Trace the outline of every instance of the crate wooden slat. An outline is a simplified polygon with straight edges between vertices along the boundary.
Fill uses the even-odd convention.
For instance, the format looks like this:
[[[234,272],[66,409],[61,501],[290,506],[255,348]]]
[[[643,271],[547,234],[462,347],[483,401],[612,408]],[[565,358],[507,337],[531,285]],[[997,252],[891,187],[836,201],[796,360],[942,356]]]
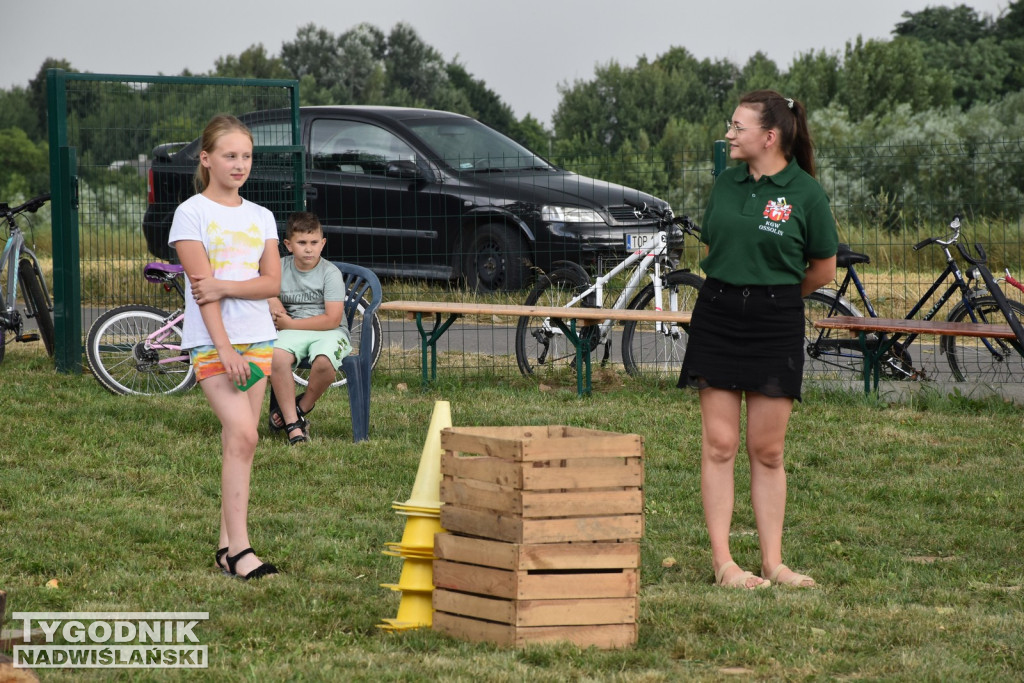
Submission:
[[[521,627],[489,621],[439,611],[434,614],[433,629],[459,639],[475,642],[490,642],[501,646],[520,647],[533,643],[569,642],[583,648],[594,646],[601,649],[621,649],[635,644],[637,639],[637,627],[635,623],[588,625]]]
[[[491,456],[468,456],[446,450],[441,459],[441,475],[479,481],[522,490],[581,489],[642,486],[644,473],[642,459],[638,456],[629,456],[601,458],[581,458],[550,461],[536,461],[530,464]]]
[[[480,595],[516,600],[571,598],[596,598],[631,597],[637,595],[638,571],[633,569],[583,571],[561,570],[557,573],[537,573],[519,570],[508,571],[477,565],[470,565],[435,559],[433,566],[433,583],[435,588],[442,588]]]
[[[582,511],[591,516],[626,514],[640,514],[643,510],[643,494],[639,486],[586,489],[545,490],[541,491],[516,489],[490,482],[451,476],[444,476],[441,482],[441,498],[447,505],[492,510],[496,512],[532,517],[577,516]]]
[[[450,591],[436,588],[433,593],[433,607],[437,611],[523,627],[546,626],[570,626],[632,623],[636,621],[639,600],[635,597],[615,598],[600,598],[585,600],[567,599],[519,600],[505,600]]]
[[[452,532],[515,543],[553,543],[571,541],[599,541],[632,540],[642,538],[644,529],[643,514],[632,515],[542,518],[533,519],[512,515],[499,516],[489,511],[445,506],[441,510],[440,519],[442,527]]]
[[[465,564],[474,564],[508,570],[564,570],[637,569],[640,562],[640,550],[638,542],[604,542],[600,543],[582,542],[531,544],[519,544],[462,536],[451,533],[440,533],[435,536],[434,554],[436,558]]]
[[[642,455],[643,438],[635,434],[623,434],[565,426],[540,426],[536,427],[463,427],[441,430],[442,448],[446,450],[477,453],[519,462],[542,460],[616,456]]]

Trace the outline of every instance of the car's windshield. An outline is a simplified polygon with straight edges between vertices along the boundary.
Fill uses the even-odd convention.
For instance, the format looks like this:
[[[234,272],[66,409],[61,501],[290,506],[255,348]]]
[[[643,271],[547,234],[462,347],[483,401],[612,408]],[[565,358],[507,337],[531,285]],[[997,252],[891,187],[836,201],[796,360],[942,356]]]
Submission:
[[[415,119],[403,122],[420,138],[451,168],[462,171],[490,172],[528,169],[553,170],[552,166],[531,151],[507,137],[472,119],[459,120],[445,119]]]

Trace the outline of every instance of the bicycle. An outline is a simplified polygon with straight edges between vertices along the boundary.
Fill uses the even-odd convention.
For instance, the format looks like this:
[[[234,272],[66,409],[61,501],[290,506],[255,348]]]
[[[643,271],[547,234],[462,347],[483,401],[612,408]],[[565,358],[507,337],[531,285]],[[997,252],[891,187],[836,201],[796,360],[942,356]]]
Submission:
[[[50,193],[44,193],[12,209],[8,203],[0,203],[0,211],[9,233],[0,261],[0,301],[3,305],[0,315],[0,362],[2,362],[8,341],[27,342],[42,340],[47,354],[52,357],[54,353],[54,330],[50,294],[35,254],[27,245],[23,234],[16,220],[16,216],[26,213],[34,213],[50,199]],[[26,319],[34,319],[39,333],[28,333],[24,331]],[[20,284],[24,303],[24,315],[17,309],[17,289]]]
[[[950,224],[947,238],[930,237],[913,246],[916,251],[934,243],[941,246],[947,266],[930,287],[905,316],[908,320],[916,317],[951,276],[953,280],[922,318],[931,321],[957,293],[961,297],[946,317],[948,321],[1008,324],[1018,336],[1016,340],[962,337],[951,335],[939,336],[939,351],[945,356],[954,379],[961,382],[969,378],[990,382],[1006,381],[1015,376],[1024,376],[1024,332],[1018,318],[1024,315],[1024,304],[1007,300],[985,265],[986,257],[980,244],[975,244],[979,257],[973,257],[959,241],[961,230],[960,216],[955,216]],[[854,252],[842,243],[837,256],[837,267],[847,269],[839,290],[821,288],[805,297],[805,375],[862,375],[863,352],[858,338],[838,331],[814,328],[814,321],[834,316],[865,316],[846,296],[851,283],[869,317],[879,317],[857,272],[856,265],[871,263],[868,255]],[[917,334],[893,334],[877,333],[866,336],[866,342],[876,349],[892,343],[881,359],[881,370],[890,380],[930,379],[923,365],[915,366],[911,353]],[[964,275],[949,248],[955,245],[963,259],[972,265]]]
[[[145,304],[130,304],[109,310],[95,320],[87,335],[86,350],[87,362],[94,375],[103,387],[115,394],[138,395],[176,394],[189,390],[197,383],[188,353],[181,346],[184,311],[182,307],[170,312]],[[163,285],[167,291],[175,290],[184,302],[183,266],[154,262],[144,266],[143,273],[147,281]],[[371,367],[377,363],[381,349],[382,327],[375,313],[372,320],[372,347]],[[363,316],[352,317],[350,328],[354,349],[357,353]],[[308,367],[300,367],[293,371],[296,383],[305,387],[308,383]],[[361,315],[370,305],[361,298],[355,308]],[[336,387],[346,384],[346,377],[341,377],[330,386]]]
[[[691,311],[704,279],[686,269],[675,270],[669,247],[670,232],[699,238],[699,228],[685,216],[674,218],[671,212],[626,201],[633,207],[636,218],[654,218],[659,230],[653,233],[626,234],[625,241],[627,250],[632,252],[627,258],[592,282],[588,273],[576,263],[562,260],[552,272],[540,275],[524,305],[603,308],[605,287],[616,277],[630,269],[626,282],[611,309]],[[629,321],[622,326],[621,355],[626,371],[630,376],[678,374],[688,340],[687,326],[674,323],[640,323]],[[553,373],[566,369],[575,369],[576,348],[549,318],[522,316],[517,323],[515,347],[518,367],[525,376]],[[613,321],[609,319],[578,332],[591,354],[603,347],[602,365],[606,364],[611,354]],[[640,290],[644,277],[652,280]],[[669,271],[662,277],[662,269]]]

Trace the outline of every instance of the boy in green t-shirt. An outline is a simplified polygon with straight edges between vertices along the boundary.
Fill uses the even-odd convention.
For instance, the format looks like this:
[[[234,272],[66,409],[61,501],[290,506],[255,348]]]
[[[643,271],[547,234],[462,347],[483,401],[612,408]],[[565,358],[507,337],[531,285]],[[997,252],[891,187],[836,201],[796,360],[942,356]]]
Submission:
[[[288,218],[284,244],[291,255],[282,258],[281,294],[270,300],[270,309],[278,334],[273,354],[271,381],[272,389],[269,425],[273,431],[284,429],[292,445],[309,441],[308,422],[304,416],[313,410],[315,403],[334,381],[342,360],[353,351],[344,315],[345,285],[338,267],[320,257],[326,242],[318,217],[311,212],[296,212]],[[295,383],[291,370],[304,361],[309,361],[311,367],[305,392],[294,400],[277,403],[275,396],[295,396]]]

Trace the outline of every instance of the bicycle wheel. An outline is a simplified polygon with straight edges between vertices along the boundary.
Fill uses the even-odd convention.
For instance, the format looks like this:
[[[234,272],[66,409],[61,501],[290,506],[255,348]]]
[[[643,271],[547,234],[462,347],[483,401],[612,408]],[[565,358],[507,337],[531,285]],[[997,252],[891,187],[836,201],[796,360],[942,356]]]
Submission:
[[[173,314],[148,305],[127,305],[110,310],[95,320],[87,335],[86,352],[88,364],[99,383],[112,393],[128,395],[152,395],[181,393],[189,389],[196,384],[194,371],[189,361],[187,351],[161,347],[165,345],[180,347],[182,332],[181,321],[176,322],[157,337],[153,334],[173,320]]]
[[[362,331],[362,326],[365,322],[364,313],[370,304],[362,298],[356,306],[358,313],[353,320],[353,324],[349,331],[354,353],[359,353],[359,347]],[[375,311],[371,321],[371,339],[372,343],[371,354],[371,368],[376,366],[382,347],[382,327],[378,316]],[[297,385],[308,386],[309,367],[301,367],[293,370],[293,377]],[[329,386],[338,387],[346,384],[347,380],[343,375]]]
[[[544,376],[567,371],[574,371],[576,364],[575,346],[567,340],[565,334],[546,318],[522,316],[517,323],[515,347],[518,366],[524,376]],[[582,274],[573,269],[558,269],[548,274],[541,275],[525,301],[525,305],[565,307],[567,303],[590,285]],[[588,344],[590,354],[600,345],[600,327],[595,324],[577,329],[580,338]],[[582,305],[593,304],[593,299],[589,296],[583,300]]]
[[[850,316],[855,315],[845,304],[835,299],[835,292],[818,290],[804,297],[805,327],[805,340],[804,377],[831,379],[855,379],[863,377],[863,354],[857,342],[856,335],[842,330],[819,329],[814,326],[815,321],[835,316]]]
[[[688,342],[688,326],[664,323],[628,321],[623,325],[622,338],[622,357],[627,374],[663,377],[674,375],[678,376]],[[698,293],[705,280],[694,273],[683,271],[672,271],[663,278],[663,309],[674,312],[693,310]],[[655,292],[653,283],[643,288],[628,305],[629,310],[654,310]]]
[[[1024,354],[1006,339],[981,338],[954,336],[941,336],[940,341],[941,352],[945,354],[955,380],[961,382],[970,380],[985,383],[1018,382],[1024,377]],[[982,296],[971,300],[978,322],[997,325],[1008,325],[1007,320],[992,296]],[[967,306],[962,301],[953,308],[948,318],[950,322],[972,322]],[[1024,319],[1024,305],[1011,299],[1008,303],[1018,318]]]
[[[42,275],[31,260],[27,258],[22,258],[19,263],[19,277],[26,306],[27,317],[35,320],[41,338],[48,356],[54,356],[54,328],[50,308],[42,281]]]

